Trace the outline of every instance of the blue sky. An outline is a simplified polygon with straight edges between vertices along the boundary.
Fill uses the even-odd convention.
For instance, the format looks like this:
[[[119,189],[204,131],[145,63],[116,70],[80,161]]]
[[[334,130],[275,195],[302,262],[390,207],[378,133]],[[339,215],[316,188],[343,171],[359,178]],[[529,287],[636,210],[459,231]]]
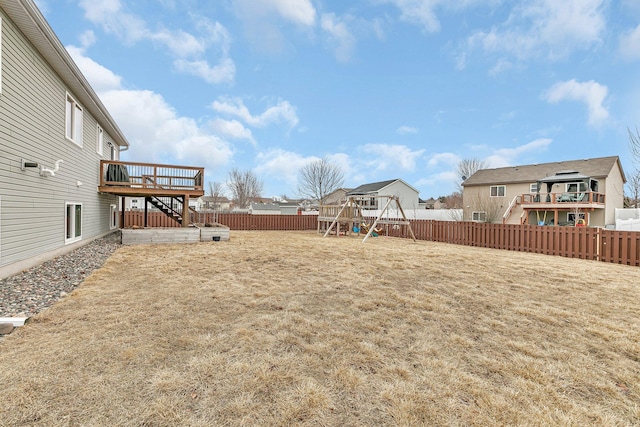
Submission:
[[[207,180],[224,182],[230,168],[252,169],[264,184],[263,196],[296,195],[298,170],[307,163],[326,156],[343,167],[347,187],[399,177],[418,189],[423,199],[453,193],[457,182],[455,168],[459,159],[478,158],[495,167],[614,155],[619,155],[628,174],[633,170],[627,146],[627,127],[640,127],[640,1],[634,0],[321,0],[137,0],[37,0],[40,9],[132,144],[122,160],[205,166]]]

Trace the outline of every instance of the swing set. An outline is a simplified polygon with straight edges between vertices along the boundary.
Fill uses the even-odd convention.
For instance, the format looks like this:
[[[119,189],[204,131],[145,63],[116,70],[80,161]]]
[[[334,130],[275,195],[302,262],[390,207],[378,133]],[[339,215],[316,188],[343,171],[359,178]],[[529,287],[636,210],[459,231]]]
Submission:
[[[344,231],[347,236],[351,231],[359,233],[366,233],[364,238],[363,243],[371,236],[377,236],[386,230],[388,235],[390,226],[395,230],[405,229],[413,240],[416,241],[415,235],[400,203],[398,196],[390,196],[353,195],[347,197],[346,202],[340,206],[322,206],[320,214],[318,218],[318,231],[320,231],[322,225],[330,224],[326,229],[323,237],[327,237],[334,229],[337,236],[341,235],[341,227]],[[362,207],[365,203],[369,204],[375,199],[386,200],[386,202],[378,214],[373,223],[369,223],[364,216]],[[393,203],[399,213],[398,218],[391,218],[390,213]]]

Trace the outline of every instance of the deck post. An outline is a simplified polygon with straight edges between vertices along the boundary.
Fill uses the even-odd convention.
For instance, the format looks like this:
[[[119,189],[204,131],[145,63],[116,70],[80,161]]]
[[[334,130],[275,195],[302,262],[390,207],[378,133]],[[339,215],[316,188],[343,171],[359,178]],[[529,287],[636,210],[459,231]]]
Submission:
[[[182,227],[188,227],[190,222],[189,217],[189,193],[185,194],[183,200],[182,221]]]
[[[125,228],[125,196],[121,196],[121,222],[120,227],[121,229]]]
[[[147,228],[148,224],[148,209],[149,197],[145,197],[144,214],[144,228]]]

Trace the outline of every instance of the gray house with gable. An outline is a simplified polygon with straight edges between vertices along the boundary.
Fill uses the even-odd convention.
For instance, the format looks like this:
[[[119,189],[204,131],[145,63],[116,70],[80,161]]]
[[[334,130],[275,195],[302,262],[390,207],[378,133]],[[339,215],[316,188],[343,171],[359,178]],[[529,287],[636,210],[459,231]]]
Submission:
[[[117,196],[98,192],[101,160],[118,160],[120,152],[128,147],[129,143],[32,0],[1,0],[0,5],[0,277],[11,275],[112,232],[118,227]]]

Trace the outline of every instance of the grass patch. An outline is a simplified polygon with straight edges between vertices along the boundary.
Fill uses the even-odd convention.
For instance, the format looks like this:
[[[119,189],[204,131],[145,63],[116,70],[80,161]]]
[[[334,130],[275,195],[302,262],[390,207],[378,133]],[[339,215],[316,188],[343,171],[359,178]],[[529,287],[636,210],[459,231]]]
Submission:
[[[230,242],[122,247],[75,291],[0,342],[0,383],[3,391],[0,425],[120,425],[124,426],[297,425],[640,425],[640,268],[573,259],[389,238],[370,238],[365,245],[357,237],[325,238],[310,232],[233,232]]]

